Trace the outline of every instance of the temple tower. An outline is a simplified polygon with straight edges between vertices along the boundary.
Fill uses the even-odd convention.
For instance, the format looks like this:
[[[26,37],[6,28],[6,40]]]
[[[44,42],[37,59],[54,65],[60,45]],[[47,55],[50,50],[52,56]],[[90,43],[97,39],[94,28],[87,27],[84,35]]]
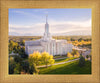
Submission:
[[[46,19],[45,30],[45,35],[47,35],[48,37],[49,31],[49,26],[48,22],[47,18],[48,20],[48,15],[46,15]]]
[[[43,40],[48,40],[52,39],[52,38],[49,32],[49,28],[48,19],[48,15],[46,15],[46,19],[45,30],[43,38]]]

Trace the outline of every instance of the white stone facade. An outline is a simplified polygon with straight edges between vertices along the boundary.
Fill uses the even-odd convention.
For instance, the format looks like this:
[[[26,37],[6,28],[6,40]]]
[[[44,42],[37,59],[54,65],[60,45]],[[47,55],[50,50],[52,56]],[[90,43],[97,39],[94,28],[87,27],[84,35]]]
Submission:
[[[45,30],[44,36],[40,39],[33,41],[25,41],[25,51],[28,55],[33,53],[35,51],[39,51],[41,53],[45,51],[49,53],[49,54],[56,55],[63,55],[67,54],[67,53],[72,51],[72,47],[73,45],[66,42],[68,41],[64,40],[58,40],[52,39],[52,37],[49,32],[49,25],[47,21],[47,17],[46,19]]]

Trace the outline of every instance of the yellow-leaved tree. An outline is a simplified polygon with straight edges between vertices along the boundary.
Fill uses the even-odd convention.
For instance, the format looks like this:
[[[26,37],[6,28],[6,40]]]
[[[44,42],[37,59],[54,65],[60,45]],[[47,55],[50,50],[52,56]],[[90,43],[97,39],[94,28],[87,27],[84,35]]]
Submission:
[[[80,55],[78,51],[77,50],[74,56],[75,57],[80,57]]]
[[[38,52],[34,52],[34,53],[29,55],[29,63],[31,64],[36,63],[34,64],[39,65],[41,61],[41,54],[37,51]]]
[[[46,68],[48,64],[54,64],[54,60],[52,55],[48,55],[50,54],[48,52],[44,52],[40,55],[42,55],[41,59],[42,61],[46,66]]]
[[[67,54],[67,58],[68,57],[70,58],[74,56],[72,54],[68,52]]]
[[[50,55],[49,58],[49,64],[52,64],[50,65],[54,64],[55,60],[54,60],[52,55]]]

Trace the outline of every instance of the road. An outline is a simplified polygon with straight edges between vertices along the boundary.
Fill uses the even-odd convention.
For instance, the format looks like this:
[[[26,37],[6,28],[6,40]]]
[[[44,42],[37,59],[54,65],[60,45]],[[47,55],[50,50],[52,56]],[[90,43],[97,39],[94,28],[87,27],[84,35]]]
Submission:
[[[86,58],[84,59],[87,59],[86,56],[89,55],[90,55],[91,51],[92,50],[88,50],[84,52],[83,51],[82,56]],[[90,56],[88,59],[89,60],[90,60]]]
[[[67,61],[58,63],[52,64],[55,65],[64,64],[69,62],[73,62],[74,61],[79,60],[79,58],[76,59]],[[44,67],[46,67],[46,65],[41,65],[43,66],[37,66],[37,68]],[[47,65],[50,66],[52,65]]]
[[[79,51],[82,51],[82,56],[85,57],[86,60],[86,56],[89,55],[90,55],[91,51],[91,49],[88,50],[84,49],[81,48],[81,49],[77,47],[74,46],[73,49],[75,49]],[[90,60],[90,58],[87,59]],[[81,52],[80,53],[81,55]]]
[[[91,50],[88,50],[82,53],[82,55],[86,57],[87,54],[88,56],[91,52]]]

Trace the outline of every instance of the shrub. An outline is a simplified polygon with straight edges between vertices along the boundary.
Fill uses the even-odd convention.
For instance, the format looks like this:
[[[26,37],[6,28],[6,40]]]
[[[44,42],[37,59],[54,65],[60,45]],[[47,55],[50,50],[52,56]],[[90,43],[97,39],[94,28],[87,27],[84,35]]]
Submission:
[[[79,62],[79,66],[82,67],[85,65],[85,58],[82,56],[80,56]]]
[[[89,55],[86,55],[87,60],[89,57]]]

